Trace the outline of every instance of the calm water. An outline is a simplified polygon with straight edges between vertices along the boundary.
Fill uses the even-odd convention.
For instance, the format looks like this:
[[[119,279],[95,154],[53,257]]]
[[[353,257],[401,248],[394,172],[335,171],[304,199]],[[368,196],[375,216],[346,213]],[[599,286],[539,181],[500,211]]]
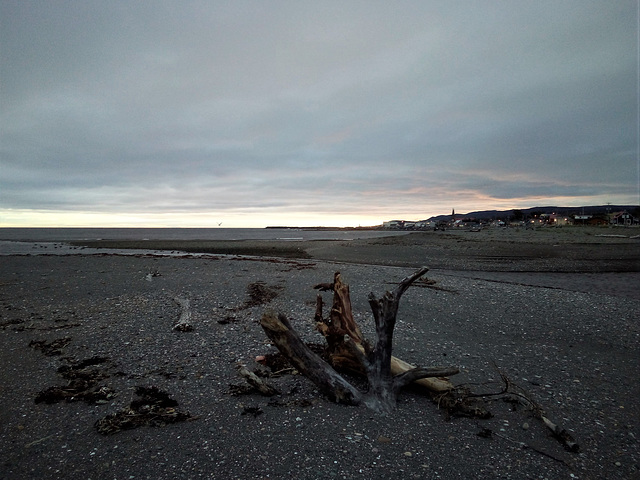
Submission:
[[[405,235],[405,232],[389,231],[325,231],[294,229],[253,229],[215,228],[0,228],[0,256],[9,255],[28,255],[53,254],[58,255],[108,253],[116,253],[126,255],[142,253],[150,253],[164,255],[182,255],[182,253],[156,252],[141,250],[129,250],[97,249],[71,246],[64,242],[90,240],[275,240],[297,241],[310,240],[346,240],[373,238],[387,236]]]
[[[0,228],[0,241],[42,242],[59,242],[89,240],[230,240],[289,240],[293,241],[312,240],[344,240],[361,239],[400,235],[406,233],[395,231],[371,231],[367,230],[335,231],[326,231],[294,229],[234,228]]]

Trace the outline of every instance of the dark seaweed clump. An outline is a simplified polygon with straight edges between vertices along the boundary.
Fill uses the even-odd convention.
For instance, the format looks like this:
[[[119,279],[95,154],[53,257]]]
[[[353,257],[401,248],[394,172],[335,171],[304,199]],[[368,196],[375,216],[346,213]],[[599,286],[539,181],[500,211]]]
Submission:
[[[109,415],[97,421],[95,425],[98,432],[104,435],[112,434],[124,430],[136,428],[143,426],[161,427],[169,424],[188,420],[192,418],[191,414],[177,410],[178,402],[170,397],[167,393],[154,386],[149,387],[137,386],[135,392],[140,398],[134,399],[129,406],[118,412]]]

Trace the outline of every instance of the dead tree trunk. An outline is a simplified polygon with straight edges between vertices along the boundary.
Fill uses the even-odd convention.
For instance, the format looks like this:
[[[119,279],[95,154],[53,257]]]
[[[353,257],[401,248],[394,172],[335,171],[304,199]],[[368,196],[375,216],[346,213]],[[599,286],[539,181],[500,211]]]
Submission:
[[[301,339],[298,334],[291,326],[287,318],[282,314],[277,315],[273,312],[269,311],[263,315],[260,322],[262,327],[269,338],[286,358],[303,374],[309,378],[324,394],[335,402],[356,405],[362,403],[362,394],[339,374],[319,356],[310,349]]]
[[[314,382],[323,393],[338,402],[356,405],[363,403],[368,407],[379,412],[388,412],[394,408],[399,391],[411,382],[429,377],[442,377],[456,374],[459,370],[455,367],[411,368],[395,376],[391,369],[393,336],[400,299],[409,286],[429,269],[424,267],[401,281],[393,292],[388,292],[379,300],[371,293],[368,300],[373,313],[376,330],[376,341],[373,347],[365,341],[359,328],[353,319],[348,287],[340,281],[339,272],[335,276],[333,284],[322,284],[318,288],[334,290],[334,301],[329,319],[323,320],[321,300],[317,305],[316,316],[319,330],[327,337],[330,351],[338,358],[366,373],[370,389],[365,395],[354,387],[330,366],[308,348],[293,329],[285,316],[267,312],[262,318],[261,324],[267,335],[296,368]]]
[[[333,283],[327,283],[317,284],[314,288],[323,291],[334,291],[333,302],[329,318],[325,319],[323,315],[323,297],[319,294],[316,301],[316,310],[315,314],[316,328],[327,340],[330,363],[335,369],[348,371],[360,375],[366,375],[365,367],[353,353],[352,349],[344,342],[346,336],[356,343],[359,349],[364,352],[366,347],[370,353],[371,348],[367,343],[352,315],[349,286],[343,283],[339,272],[335,272]],[[414,383],[434,393],[443,393],[452,390],[453,386],[449,380],[440,376],[416,379]],[[396,376],[402,374],[416,367],[394,356],[391,356],[391,375]]]

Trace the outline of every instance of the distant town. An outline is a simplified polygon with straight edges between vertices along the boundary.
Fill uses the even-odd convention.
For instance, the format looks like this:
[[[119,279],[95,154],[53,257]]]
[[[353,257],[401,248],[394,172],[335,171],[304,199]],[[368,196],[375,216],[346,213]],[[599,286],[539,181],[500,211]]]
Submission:
[[[380,225],[370,226],[346,227],[317,226],[313,227],[281,226],[267,226],[266,229],[326,230],[408,230],[445,230],[449,228],[464,228],[472,230],[481,229],[487,227],[519,227],[532,228],[553,226],[558,227],[571,225],[580,226],[617,226],[636,227],[640,226],[640,206],[634,205],[604,205],[602,206],[567,207],[546,206],[523,209],[477,211],[463,214],[456,213],[454,208],[450,214],[434,216],[424,220],[404,220],[400,219],[385,221]]]
[[[396,230],[444,230],[452,228],[481,229],[487,227],[518,227],[533,228],[545,226],[564,226],[568,225],[597,226],[640,226],[640,207],[635,206],[605,205],[603,206],[568,207],[535,207],[526,209],[478,211],[469,213],[457,214],[454,208],[450,215],[441,215],[418,221],[400,220],[391,220],[383,222],[382,228]]]

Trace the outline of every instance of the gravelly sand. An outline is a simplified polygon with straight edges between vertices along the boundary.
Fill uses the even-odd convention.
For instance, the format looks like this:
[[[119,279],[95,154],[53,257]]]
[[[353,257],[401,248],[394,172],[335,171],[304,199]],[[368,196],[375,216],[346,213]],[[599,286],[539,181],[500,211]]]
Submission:
[[[0,426],[1,478],[537,478],[632,478],[640,473],[638,359],[640,355],[637,241],[606,237],[589,242],[593,260],[574,264],[571,256],[537,257],[535,270],[529,261],[514,259],[507,271],[497,271],[498,259],[482,263],[465,254],[470,239],[438,236],[447,246],[425,247],[418,236],[401,237],[407,245],[389,240],[376,245],[378,261],[363,263],[374,249],[324,242],[303,246],[312,258],[303,260],[235,257],[169,257],[101,255],[46,256],[9,256],[0,258],[0,355],[2,363]],[[488,420],[457,418],[447,420],[437,406],[416,392],[404,392],[397,409],[385,418],[363,408],[334,405],[321,397],[304,377],[288,375],[273,380],[283,394],[274,400],[254,395],[230,396],[228,384],[242,384],[234,372],[237,361],[253,367],[253,357],[272,351],[256,322],[267,305],[248,306],[247,285],[259,281],[279,292],[269,306],[287,314],[308,341],[322,341],[312,328],[315,294],[312,284],[330,280],[337,269],[351,286],[354,311],[367,336],[372,336],[366,297],[371,290],[379,295],[412,270],[415,262],[439,266],[428,274],[438,288],[410,288],[401,303],[394,354],[420,365],[459,365],[462,370],[453,383],[473,382],[476,392],[497,391],[502,388],[494,364],[540,403],[550,417],[569,429],[581,446],[581,453],[566,452],[524,408],[500,401],[488,402],[494,417]],[[130,404],[139,385],[156,385],[167,393],[196,419],[159,428],[145,427],[102,437],[92,424]],[[84,402],[37,404],[33,401],[40,390],[64,384],[57,367],[97,356],[106,358],[101,382],[118,393],[105,404],[89,405]],[[172,331],[181,313],[175,297],[191,300],[193,332]],[[47,356],[28,345],[32,340],[50,340],[71,337],[58,356]],[[425,248],[437,248],[457,260],[452,263],[424,253]],[[261,415],[242,414],[247,406],[262,410]],[[625,257],[632,267],[615,272]],[[607,244],[621,246],[613,259]],[[556,246],[557,239],[537,244]],[[490,430],[490,439],[477,435]]]

